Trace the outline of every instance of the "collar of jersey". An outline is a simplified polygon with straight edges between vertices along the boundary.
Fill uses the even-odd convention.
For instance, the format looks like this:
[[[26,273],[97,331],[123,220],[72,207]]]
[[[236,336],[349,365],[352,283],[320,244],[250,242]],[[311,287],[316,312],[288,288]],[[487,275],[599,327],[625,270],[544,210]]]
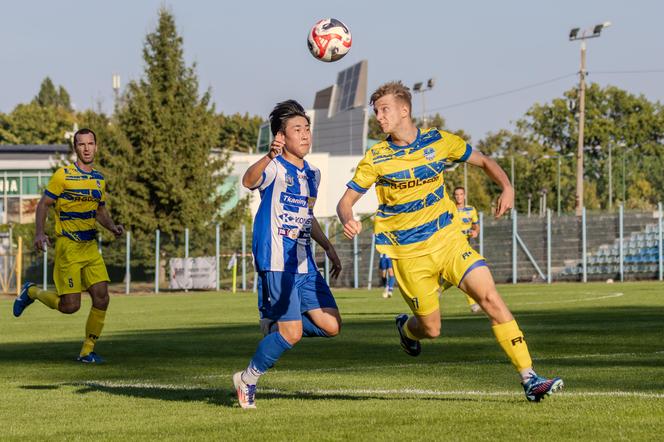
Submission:
[[[419,145],[421,133],[419,127],[417,130],[417,135],[415,140],[410,144],[404,146],[400,146],[392,143],[392,139],[391,135],[387,137],[387,139],[386,140],[391,148],[397,150],[411,148],[416,147]]]
[[[292,167],[301,172],[306,170],[307,168],[307,164],[306,160],[303,160],[303,167],[299,168],[295,165],[286,160],[281,156],[277,156],[276,159],[281,162],[284,166],[288,166]]]
[[[79,172],[86,175],[92,175],[94,168],[91,172],[87,172],[83,170],[78,166],[77,162],[74,162],[74,165]]]

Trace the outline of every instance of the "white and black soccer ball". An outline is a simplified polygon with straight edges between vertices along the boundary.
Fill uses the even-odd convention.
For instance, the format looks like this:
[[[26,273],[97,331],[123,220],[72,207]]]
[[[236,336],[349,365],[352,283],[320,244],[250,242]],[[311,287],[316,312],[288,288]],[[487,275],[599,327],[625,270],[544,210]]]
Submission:
[[[352,43],[352,37],[349,29],[344,23],[337,19],[333,18],[327,18],[319,21],[312,27],[308,36],[307,43],[310,53],[317,59],[326,62],[331,62],[336,61],[344,57],[350,50]]]

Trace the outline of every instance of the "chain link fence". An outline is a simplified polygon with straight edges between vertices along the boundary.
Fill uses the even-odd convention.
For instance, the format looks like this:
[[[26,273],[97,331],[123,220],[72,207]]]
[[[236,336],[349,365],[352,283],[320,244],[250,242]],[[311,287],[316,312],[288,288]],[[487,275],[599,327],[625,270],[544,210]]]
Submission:
[[[623,211],[622,206],[614,213],[584,212],[583,216],[565,215],[559,216],[547,211],[544,216],[529,216],[513,212],[500,220],[480,213],[480,236],[470,243],[487,259],[496,281],[502,283],[615,280],[662,280],[664,266],[661,203],[657,211]],[[100,234],[98,243],[111,279],[111,291],[117,293],[137,293],[191,290],[255,290],[256,278],[253,261],[251,223],[230,229],[215,225],[196,230],[187,229],[171,233],[156,231],[136,236],[129,232],[123,237],[115,238],[107,232]],[[342,227],[336,219],[320,220],[321,226],[335,248],[344,268],[337,280],[329,280],[330,264],[322,247],[314,244],[314,255],[317,265],[332,287],[377,287],[382,285],[374,243],[371,216],[364,216],[362,233],[352,241],[344,237]],[[4,293],[16,293],[18,261],[21,276],[17,281],[32,281],[52,288],[53,248],[43,252],[35,251],[28,241],[23,240],[22,251],[19,257],[17,234],[6,230],[0,238],[0,287]]]

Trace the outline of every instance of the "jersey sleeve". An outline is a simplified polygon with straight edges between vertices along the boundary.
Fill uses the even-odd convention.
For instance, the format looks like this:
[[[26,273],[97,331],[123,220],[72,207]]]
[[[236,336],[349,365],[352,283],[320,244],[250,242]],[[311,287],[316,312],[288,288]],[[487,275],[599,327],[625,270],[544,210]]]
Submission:
[[[104,206],[106,203],[106,186],[105,181],[101,181],[101,198],[99,204],[99,206]]]
[[[363,159],[359,162],[352,180],[347,183],[347,187],[362,194],[366,193],[376,181],[378,177],[378,175],[373,164],[371,150],[368,150]]]
[[[478,214],[476,208],[473,208],[471,214],[471,220],[472,224],[478,224],[479,222]]]
[[[49,182],[44,191],[44,195],[45,195],[52,199],[57,200],[64,191],[65,183],[65,175],[64,168],[59,168],[52,176]]]
[[[448,142],[448,160],[458,163],[467,161],[472,152],[472,147],[465,140],[458,136],[453,134],[447,134]]]
[[[254,188],[252,190],[258,189],[262,191],[270,185],[275,180],[277,173],[277,167],[276,163],[273,159],[265,169],[262,174],[262,179],[260,183]]]

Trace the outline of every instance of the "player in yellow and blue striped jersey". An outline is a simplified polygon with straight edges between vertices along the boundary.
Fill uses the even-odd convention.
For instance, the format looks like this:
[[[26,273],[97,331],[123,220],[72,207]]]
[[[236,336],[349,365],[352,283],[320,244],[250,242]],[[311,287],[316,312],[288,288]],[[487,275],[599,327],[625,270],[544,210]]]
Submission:
[[[460,227],[462,232],[470,242],[470,238],[476,238],[479,233],[479,218],[475,207],[466,204],[466,196],[465,187],[457,186],[453,191],[453,195],[457,210],[455,220]],[[472,313],[480,313],[482,310],[478,303],[473,298],[466,294],[467,301]]]
[[[55,261],[53,275],[56,291],[40,290],[34,283],[26,282],[14,303],[13,312],[16,317],[20,316],[26,308],[37,299],[49,307],[69,315],[79,310],[82,291],[88,291],[92,299],[92,305],[86,324],[86,333],[84,342],[77,360],[84,363],[99,363],[104,361],[93,351],[97,340],[101,334],[109,301],[108,284],[109,279],[105,265],[96,243],[97,233],[96,226],[97,222],[117,236],[124,234],[123,226],[114,223],[106,207],[106,186],[104,176],[92,167],[97,148],[96,135],[92,130],[85,128],[77,131],[73,138],[77,162],[60,168],[52,176],[36,209],[36,233],[34,243],[36,249],[41,250],[49,245],[50,241],[43,229],[49,207],[54,207],[55,223]]]
[[[539,377],[533,370],[531,358],[523,334],[497,290],[492,276],[483,257],[473,250],[457,224],[451,224],[457,209],[445,191],[444,172],[449,162],[466,162],[479,167],[503,190],[497,202],[496,217],[501,216],[513,206],[514,196],[513,189],[506,174],[494,160],[481,154],[456,135],[435,129],[417,129],[412,120],[411,92],[398,81],[381,85],[372,95],[370,100],[381,128],[388,136],[386,140],[369,149],[358,165],[354,176],[336,208],[346,236],[350,239],[361,232],[362,224],[354,219],[352,207],[366,191],[375,186],[378,202],[374,229],[378,251],[392,258],[394,271],[401,293],[413,313],[409,318],[406,314],[396,316],[396,324],[402,347],[409,355],[416,356],[421,352],[420,340],[434,338],[440,335],[441,319],[438,292],[440,278],[450,282],[475,299],[490,318],[495,337],[519,373],[527,399],[536,402],[562,387],[563,379]]]

